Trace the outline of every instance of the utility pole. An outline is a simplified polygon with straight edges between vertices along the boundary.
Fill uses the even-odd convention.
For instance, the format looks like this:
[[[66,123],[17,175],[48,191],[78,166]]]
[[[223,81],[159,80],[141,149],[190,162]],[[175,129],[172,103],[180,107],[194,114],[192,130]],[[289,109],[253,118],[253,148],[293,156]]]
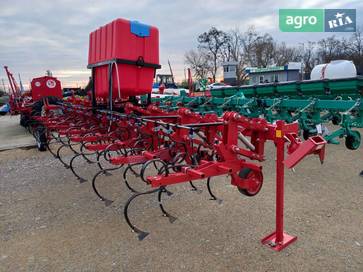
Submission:
[[[22,79],[21,81],[20,73],[18,73],[20,88],[21,93],[25,92],[24,91],[24,88],[22,84]]]
[[[3,91],[7,93],[6,87],[5,86],[5,82],[3,78],[2,79]]]
[[[173,73],[170,62],[168,59],[168,63],[170,71],[172,77],[173,83],[175,82]]]

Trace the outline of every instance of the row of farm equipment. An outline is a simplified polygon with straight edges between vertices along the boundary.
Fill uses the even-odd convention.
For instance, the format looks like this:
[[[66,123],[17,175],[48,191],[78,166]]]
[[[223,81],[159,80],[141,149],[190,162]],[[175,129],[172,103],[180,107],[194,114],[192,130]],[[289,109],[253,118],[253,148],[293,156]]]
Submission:
[[[187,107],[197,112],[204,113],[208,113],[213,112],[221,116],[226,111],[235,111],[245,116],[252,117],[262,117],[270,122],[274,122],[278,120],[283,120],[288,123],[298,121],[300,126],[300,131],[304,139],[314,135],[323,135],[328,142],[336,144],[340,142],[336,139],[345,137],[345,144],[348,149],[355,150],[360,147],[361,140],[361,136],[357,128],[363,128],[363,104],[360,96],[356,95],[354,99],[342,99],[339,95],[334,99],[321,99],[314,97],[307,98],[291,97],[284,96],[280,97],[256,97],[246,98],[242,92],[238,92],[233,95],[226,97],[221,97],[209,96],[211,97],[200,96],[192,97],[185,94],[177,97],[173,96],[160,98],[153,98],[152,102],[158,104],[162,109],[172,110],[181,106]],[[329,130],[328,124],[330,124],[333,131]],[[143,100],[146,101],[146,96]]]
[[[92,88],[89,100],[72,97],[62,100],[56,78],[38,78],[33,80],[31,92],[26,95],[17,93],[15,86],[11,100],[13,113],[21,113],[21,121],[35,137],[40,150],[48,150],[83,183],[90,181],[97,197],[109,207],[113,201],[100,193],[97,180],[122,170],[122,180],[131,195],[124,206],[124,216],[127,223],[142,241],[149,233],[133,223],[129,213],[130,203],[145,195],[156,194],[162,215],[174,222],[176,218],[167,211],[162,200],[163,195],[171,195],[170,187],[187,182],[192,190],[199,191],[194,182],[204,181],[211,199],[221,202],[212,189],[211,182],[221,182],[220,176],[228,176],[232,185],[244,196],[253,197],[259,193],[263,184],[262,163],[265,159],[265,144],[272,141],[276,149],[276,230],[261,242],[279,251],[297,239],[284,232],[283,218],[284,200],[284,168],[293,168],[308,155],[317,155],[320,161],[324,161],[326,142],[334,142],[336,137],[346,137],[346,147],[353,150],[360,146],[360,133],[353,128],[362,127],[362,108],[359,95],[348,97],[344,95],[331,99],[279,96],[256,96],[247,98],[240,89],[229,96],[224,93],[232,89],[219,90],[226,97],[210,96],[187,96],[151,98],[151,88],[156,69],[160,68],[159,61],[158,29],[135,21],[118,19],[91,33],[88,66],[92,71]],[[81,160],[96,168],[97,172],[91,180],[80,174],[75,162]],[[324,126],[329,121],[341,127],[336,131],[329,134]],[[62,155],[64,150],[71,154],[70,158]],[[135,182],[143,185],[145,189],[141,191]],[[302,130],[305,142],[298,137]],[[7,71],[10,81],[16,82],[11,77],[11,73]]]

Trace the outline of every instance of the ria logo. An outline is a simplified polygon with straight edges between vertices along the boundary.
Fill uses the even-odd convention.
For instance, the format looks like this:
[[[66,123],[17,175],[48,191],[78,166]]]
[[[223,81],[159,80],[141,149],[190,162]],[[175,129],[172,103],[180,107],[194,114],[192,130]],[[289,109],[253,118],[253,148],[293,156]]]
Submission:
[[[325,12],[325,31],[328,32],[355,32],[356,30],[356,10],[354,9],[326,9]]]
[[[279,26],[281,31],[286,32],[356,32],[356,10],[354,9],[279,9]]]
[[[338,13],[335,15],[336,19],[337,20],[332,20],[328,21],[329,27],[330,28],[335,28],[341,26],[347,25],[348,24],[352,24],[353,22],[350,18],[349,16],[344,17],[342,16],[346,13]],[[344,22],[343,20],[344,18]]]

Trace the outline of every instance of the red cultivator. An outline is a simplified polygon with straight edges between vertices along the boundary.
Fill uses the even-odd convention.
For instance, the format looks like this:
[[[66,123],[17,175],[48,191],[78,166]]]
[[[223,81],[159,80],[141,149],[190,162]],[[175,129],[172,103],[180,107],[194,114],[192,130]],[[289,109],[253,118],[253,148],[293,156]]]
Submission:
[[[212,200],[221,201],[211,192],[210,183],[212,177],[227,175],[231,176],[231,183],[245,196],[254,196],[260,191],[263,183],[262,166],[251,161],[264,161],[264,146],[267,141],[273,141],[277,149],[277,221],[276,234],[263,240],[279,250],[292,241],[282,232],[283,176],[283,164],[290,168],[294,166],[308,154],[318,154],[322,163],[324,156],[325,141],[319,135],[303,142],[297,137],[298,125],[281,122],[271,124],[260,118],[249,119],[232,112],[226,112],[221,119],[212,114],[202,116],[182,107],[174,112],[164,112],[155,106],[143,107],[126,104],[123,113],[101,110],[94,114],[91,107],[62,104],[58,106],[46,106],[46,115],[35,119],[46,129],[49,149],[66,167],[70,167],[73,172],[82,182],[87,181],[78,175],[73,164],[75,158],[84,158],[87,162],[96,164],[100,169],[93,179],[92,185],[97,196],[108,206],[113,202],[101,195],[96,188],[96,178],[113,170],[123,168],[124,182],[133,194],[126,203],[124,207],[125,220],[136,233],[141,241],[148,233],[141,230],[131,223],[128,214],[129,205],[135,198],[148,194],[157,194],[161,211],[172,222],[176,219],[166,211],[160,201],[163,193],[171,194],[167,186],[187,182],[196,190],[193,182],[199,180],[207,180],[207,187]],[[128,174],[132,174],[153,189],[141,192],[133,188],[127,180]],[[65,163],[60,156],[60,149],[68,147],[73,151],[74,155],[69,164]],[[51,145],[55,141],[61,144],[56,152],[52,151]],[[285,143],[288,143],[287,149],[289,156],[284,160]],[[108,167],[101,164],[101,158],[108,163]]]
[[[127,223],[141,240],[149,234],[137,228],[130,220],[128,213],[131,201],[144,195],[156,194],[162,214],[174,222],[176,218],[166,211],[161,201],[163,193],[170,195],[169,186],[188,182],[194,191],[199,191],[193,182],[206,179],[207,190],[212,200],[220,201],[212,191],[210,184],[212,177],[229,175],[231,182],[244,196],[254,196],[261,190],[263,182],[262,166],[258,162],[264,161],[265,142],[272,141],[277,148],[276,169],[276,231],[261,241],[276,250],[281,250],[297,238],[283,233],[284,165],[289,168],[293,167],[308,154],[317,154],[323,163],[326,142],[319,136],[312,137],[303,143],[298,137],[298,123],[286,124],[281,121],[272,124],[261,118],[247,118],[234,112],[225,112],[222,117],[212,114],[201,115],[184,108],[167,112],[153,105],[141,105],[137,99],[138,95],[149,94],[150,101],[151,86],[155,70],[159,68],[158,31],[155,27],[119,19],[91,33],[90,38],[89,66],[92,70],[92,102],[73,100],[66,102],[56,99],[44,98],[35,103],[35,114],[30,115],[29,125],[41,147],[46,148],[83,183],[88,180],[80,175],[75,162],[81,159],[97,167],[98,171],[92,179],[92,186],[97,196],[108,206],[113,202],[101,194],[96,186],[98,177],[110,175],[112,171],[119,169],[123,171],[123,181],[132,194],[124,206],[124,215]],[[142,184],[148,186],[147,190],[136,189],[130,182],[130,175],[140,179]],[[73,155],[69,161],[61,154],[64,149],[69,149]],[[288,156],[284,159],[286,143]]]

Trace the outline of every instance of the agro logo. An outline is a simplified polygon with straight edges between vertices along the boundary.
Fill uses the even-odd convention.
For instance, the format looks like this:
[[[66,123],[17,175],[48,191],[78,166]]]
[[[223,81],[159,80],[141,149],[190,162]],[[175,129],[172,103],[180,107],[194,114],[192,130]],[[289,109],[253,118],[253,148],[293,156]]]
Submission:
[[[324,31],[324,9],[279,9],[279,26],[281,31],[286,32],[319,32]]]
[[[293,26],[295,29],[299,29],[303,27],[303,26],[307,24],[311,25],[315,25],[317,22],[317,17],[315,16],[287,16],[286,19],[286,24],[289,25]]]
[[[54,80],[50,79],[46,81],[46,86],[49,88],[54,88],[56,86],[56,82]]]
[[[42,86],[41,85],[41,84],[38,80],[36,83],[35,81],[35,86],[38,87]]]

